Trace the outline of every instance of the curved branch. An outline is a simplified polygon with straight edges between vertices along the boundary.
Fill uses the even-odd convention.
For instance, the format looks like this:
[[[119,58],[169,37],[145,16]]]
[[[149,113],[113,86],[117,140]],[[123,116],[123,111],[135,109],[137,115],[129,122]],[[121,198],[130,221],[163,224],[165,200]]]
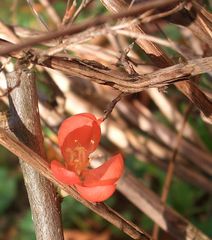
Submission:
[[[22,159],[29,164],[37,171],[42,175],[53,183],[58,187],[62,189],[78,201],[114,225],[125,233],[129,236],[134,239],[141,240],[151,240],[151,237],[147,234],[141,229],[132,223],[128,221],[123,218],[116,212],[104,203],[91,203],[87,201],[80,197],[78,193],[72,188],[67,185],[60,183],[52,174],[49,167],[48,163],[41,157],[17,139],[16,139],[9,133],[5,129],[0,128],[0,144],[2,145],[17,156]]]

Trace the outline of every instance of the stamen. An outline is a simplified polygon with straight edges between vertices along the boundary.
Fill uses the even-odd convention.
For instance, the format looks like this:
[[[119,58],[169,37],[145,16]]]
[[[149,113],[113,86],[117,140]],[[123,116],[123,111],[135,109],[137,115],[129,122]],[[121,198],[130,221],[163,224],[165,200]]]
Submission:
[[[71,148],[66,149],[66,154],[68,161],[66,161],[66,167],[71,170],[76,172],[79,176],[82,171],[83,170],[88,166],[89,162],[88,154],[86,149],[79,144],[73,149],[69,149]]]

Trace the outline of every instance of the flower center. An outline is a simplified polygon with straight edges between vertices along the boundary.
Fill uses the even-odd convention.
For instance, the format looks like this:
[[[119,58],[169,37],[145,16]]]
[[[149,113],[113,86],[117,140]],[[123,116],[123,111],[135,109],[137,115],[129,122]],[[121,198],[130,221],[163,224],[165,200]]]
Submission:
[[[65,163],[66,167],[71,170],[75,172],[79,175],[80,175],[83,170],[88,166],[89,162],[89,160],[87,150],[78,143],[78,144],[75,148],[71,149],[70,148],[66,149],[66,153],[68,157],[67,159],[68,159]]]

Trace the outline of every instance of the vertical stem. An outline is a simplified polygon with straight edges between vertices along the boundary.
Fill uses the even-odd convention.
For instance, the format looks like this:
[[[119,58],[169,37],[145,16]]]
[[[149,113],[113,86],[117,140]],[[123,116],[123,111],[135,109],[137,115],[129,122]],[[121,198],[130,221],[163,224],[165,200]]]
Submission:
[[[45,153],[43,145],[43,140],[38,109],[38,99],[36,91],[35,79],[35,75],[30,71],[19,68],[19,69],[7,75],[7,84],[9,89],[13,89],[10,93],[9,99],[10,107],[10,113],[9,126],[12,133],[20,140],[42,157],[45,158]],[[29,165],[20,159],[20,162],[31,208],[35,228],[36,240],[63,240],[63,234],[60,213],[60,204],[59,199],[52,183],[42,176]]]

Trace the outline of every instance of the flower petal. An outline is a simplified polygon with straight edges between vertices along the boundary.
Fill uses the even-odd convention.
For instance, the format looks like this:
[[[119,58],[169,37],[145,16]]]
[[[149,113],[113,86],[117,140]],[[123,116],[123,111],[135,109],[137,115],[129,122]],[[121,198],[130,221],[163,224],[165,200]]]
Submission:
[[[99,167],[95,169],[88,170],[84,170],[82,174],[83,180],[83,185],[86,186],[97,186],[102,185],[100,186],[106,185],[113,184],[120,178],[123,173],[124,169],[124,162],[121,154],[118,154],[112,157]]]
[[[81,182],[79,177],[75,172],[71,171],[70,171],[63,166],[59,161],[55,160],[54,160],[52,161],[51,162],[50,167],[53,175],[61,182],[65,184],[72,185],[77,183],[79,184]]]
[[[93,187],[86,187],[79,185],[75,185],[76,188],[78,192],[81,196],[81,197],[90,202],[100,202],[104,201],[110,197],[111,197],[115,190],[116,186],[114,185],[97,186]]]
[[[98,121],[94,115],[89,113],[80,113],[82,114],[77,114],[68,118],[63,121],[58,132],[58,142],[59,146],[62,146],[64,140],[70,132],[74,131],[74,130],[82,127],[87,125],[88,127],[89,125],[92,126],[93,121],[98,123]]]
[[[101,135],[100,122],[101,121],[97,120],[95,116],[89,113],[81,113],[83,114],[78,114],[71,117],[65,120],[60,127],[59,131],[58,132],[58,142],[64,156],[64,154],[67,148],[72,149],[79,146],[85,148],[88,152],[88,154],[94,151],[98,145],[100,140]],[[63,157],[66,158],[66,156]]]

